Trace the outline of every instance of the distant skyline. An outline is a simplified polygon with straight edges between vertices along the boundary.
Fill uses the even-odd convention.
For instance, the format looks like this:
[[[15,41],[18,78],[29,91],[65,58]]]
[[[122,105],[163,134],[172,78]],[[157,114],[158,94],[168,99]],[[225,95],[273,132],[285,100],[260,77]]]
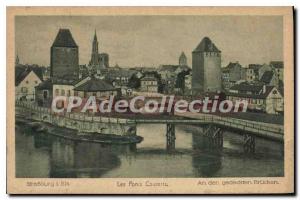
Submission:
[[[192,58],[192,52],[205,36],[209,37],[222,52],[222,67],[231,62],[239,61],[243,66],[252,63],[268,63],[272,60],[283,60],[283,20],[281,16],[86,16],[17,16],[15,22],[15,28],[16,53],[18,53],[21,63],[26,64],[50,65],[50,48],[58,32],[59,28],[69,28],[79,48],[79,64],[88,64],[91,56],[92,42],[95,30],[96,28],[99,45],[99,53],[105,52],[109,54],[110,58],[110,66],[117,64],[122,67],[132,67],[139,66],[154,67],[164,64],[178,64],[178,59],[183,50],[187,57],[189,66],[191,66]]]

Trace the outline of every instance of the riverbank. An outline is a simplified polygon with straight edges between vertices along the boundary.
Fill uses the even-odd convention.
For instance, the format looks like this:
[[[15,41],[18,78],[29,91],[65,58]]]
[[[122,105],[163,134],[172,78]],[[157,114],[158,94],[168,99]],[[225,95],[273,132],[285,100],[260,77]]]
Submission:
[[[29,120],[21,117],[20,116],[16,116],[16,123],[29,126],[38,134],[41,133],[45,133],[49,134],[66,139],[74,141],[80,141],[97,143],[108,144],[134,144],[139,143],[143,141],[143,137],[135,135],[125,136],[115,135],[111,134],[91,133],[80,132],[77,130],[68,128],[64,128],[53,125],[47,122],[41,122],[33,120]]]

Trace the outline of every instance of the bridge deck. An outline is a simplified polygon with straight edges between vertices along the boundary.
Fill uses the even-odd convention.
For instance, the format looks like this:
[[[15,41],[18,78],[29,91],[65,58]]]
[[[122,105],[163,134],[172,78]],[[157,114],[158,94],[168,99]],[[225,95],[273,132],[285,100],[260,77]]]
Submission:
[[[247,132],[259,136],[273,139],[283,141],[284,133],[284,129],[283,125],[267,123],[257,122],[259,121],[253,121],[228,117],[224,117],[213,115],[208,114],[192,113],[187,112],[185,113],[175,113],[174,117],[168,116],[170,117],[166,118],[157,119],[151,118],[149,119],[136,117],[130,118],[115,118],[111,117],[91,116],[81,113],[70,113],[64,116],[66,117],[78,120],[89,121],[104,123],[150,123],[171,124],[169,123],[178,124],[193,124],[197,125],[206,124],[213,124],[237,130],[243,132]],[[24,107],[33,111],[45,113],[52,114],[50,109],[36,106],[30,103],[20,102],[16,101],[16,106]]]

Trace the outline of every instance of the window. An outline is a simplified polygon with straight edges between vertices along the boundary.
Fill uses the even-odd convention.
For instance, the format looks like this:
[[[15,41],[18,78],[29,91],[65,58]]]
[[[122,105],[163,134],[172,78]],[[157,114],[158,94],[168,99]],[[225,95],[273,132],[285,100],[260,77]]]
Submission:
[[[55,91],[55,95],[58,96],[59,94],[59,89],[56,89]]]
[[[26,81],[26,84],[29,84],[29,81]]]
[[[65,90],[62,89],[61,91],[61,95],[64,96],[65,94]]]
[[[69,97],[71,95],[71,91],[69,90],[68,89],[67,96]]]
[[[36,79],[35,84],[38,84],[38,81]]]
[[[277,94],[277,90],[275,90],[271,93],[276,94]]]
[[[29,90],[25,87],[22,87],[21,90],[22,93],[27,93],[28,91]]]
[[[44,89],[43,94],[44,99],[47,99],[48,97],[48,92],[49,91],[45,90]]]
[[[74,96],[78,96],[78,91],[74,91]]]

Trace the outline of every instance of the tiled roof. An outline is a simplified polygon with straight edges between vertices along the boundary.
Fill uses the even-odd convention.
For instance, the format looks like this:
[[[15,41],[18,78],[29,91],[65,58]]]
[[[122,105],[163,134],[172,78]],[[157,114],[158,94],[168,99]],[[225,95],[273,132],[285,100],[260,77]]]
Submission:
[[[157,81],[157,78],[155,77],[150,77],[146,76],[142,78],[141,77],[141,81]]]
[[[249,64],[249,69],[258,70],[259,70],[259,68],[263,65],[257,64]]]
[[[230,62],[226,67],[221,68],[222,72],[229,72],[229,70],[233,68],[237,65],[240,67],[242,66],[237,62],[233,63],[234,62]]]
[[[272,66],[275,68],[283,68],[284,66],[284,65],[283,61],[271,61],[270,64]]]
[[[265,99],[273,89],[275,87],[273,86],[266,86],[266,91],[263,93],[258,94],[254,94],[238,93],[232,93],[230,92],[226,93],[226,97],[227,96],[242,97],[247,98],[262,99]]]
[[[269,84],[271,81],[273,77],[273,73],[274,75],[273,71],[266,71],[262,76],[260,81],[266,84]]]
[[[168,71],[172,72],[176,71],[179,66],[177,65],[162,65],[159,67],[159,71]]]
[[[111,84],[103,80],[92,78],[94,79],[89,80],[81,85],[77,86],[74,90],[79,91],[93,92],[102,91],[110,91],[117,90]]]
[[[42,82],[37,86],[35,87],[40,90],[45,89],[53,90],[52,89],[53,85],[51,80],[49,79],[47,80]]]
[[[257,92],[261,91],[262,87],[263,89],[263,84],[258,84],[260,83],[254,84],[250,84],[246,82],[242,82],[242,83],[235,85],[230,88],[230,90],[245,91],[253,92]]]
[[[37,67],[33,68],[29,67],[25,68],[26,67],[16,67],[15,70],[15,86],[18,86],[32,70],[40,79],[41,80],[43,80],[43,75],[42,75],[43,73],[41,68]]]
[[[220,53],[221,52],[210,39],[211,38],[206,37],[205,36],[193,52],[216,52]]]
[[[78,47],[72,36],[72,35],[69,29],[60,29],[52,45],[52,47],[70,47],[74,48]]]
[[[114,80],[118,77],[125,77],[130,78],[134,73],[135,75],[136,71],[132,70],[121,69],[121,68],[117,70],[109,70],[106,75],[106,79],[110,80]]]

